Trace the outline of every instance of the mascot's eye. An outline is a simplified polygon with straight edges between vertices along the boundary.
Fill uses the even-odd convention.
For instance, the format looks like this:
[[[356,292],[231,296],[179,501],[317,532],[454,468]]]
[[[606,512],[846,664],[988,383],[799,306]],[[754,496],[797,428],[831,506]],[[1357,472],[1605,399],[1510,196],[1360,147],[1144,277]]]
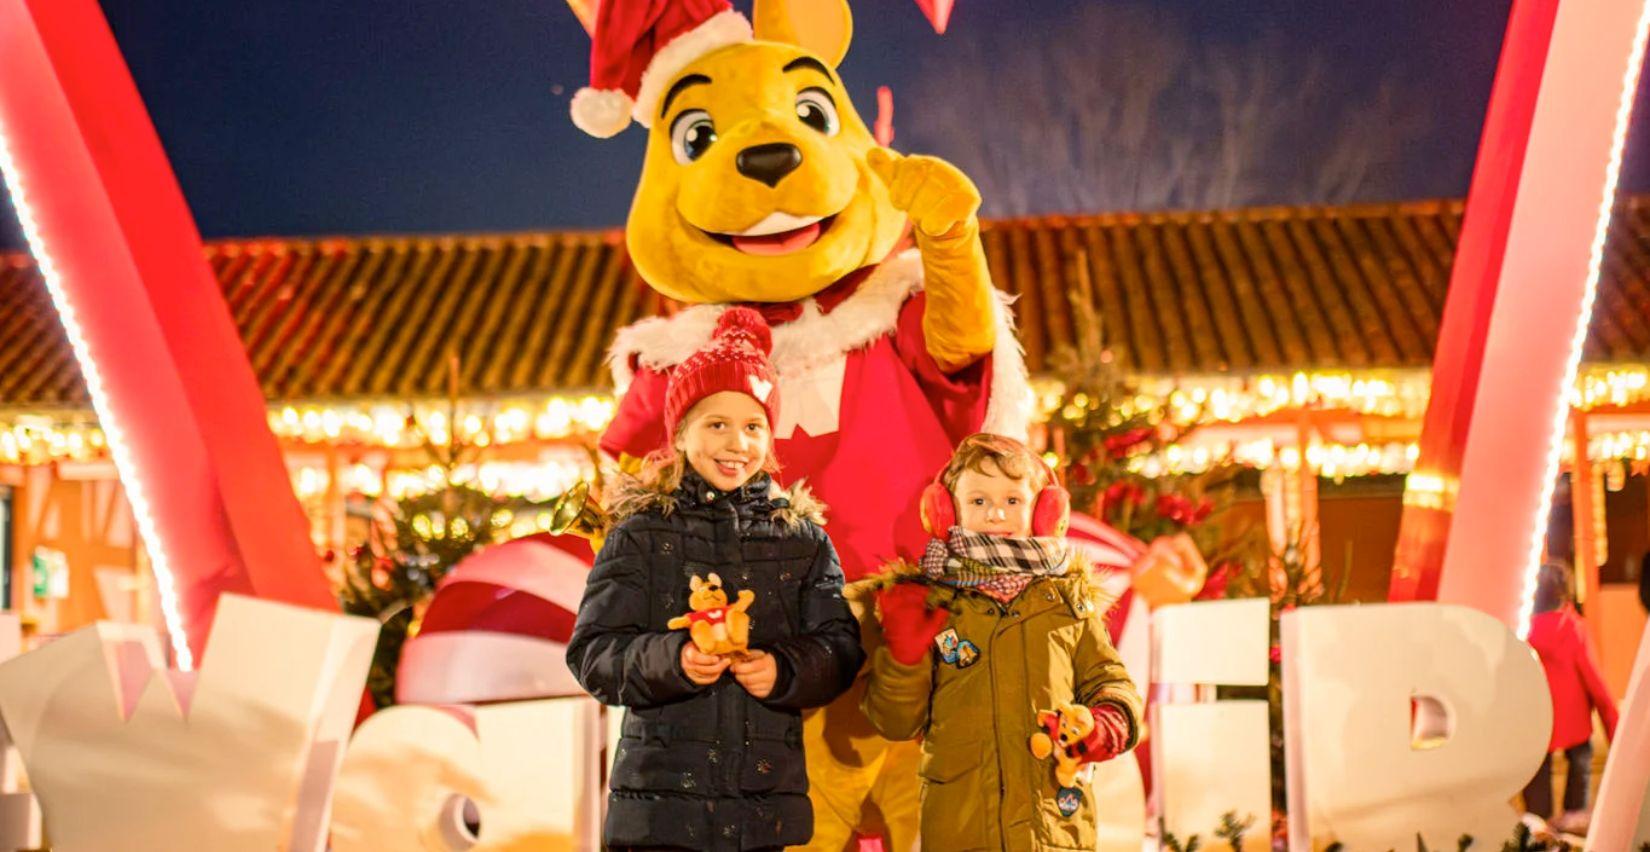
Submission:
[[[800,121],[826,136],[835,136],[839,129],[839,121],[836,107],[830,95],[821,88],[809,88],[799,94],[796,101],[797,116]]]
[[[685,165],[701,157],[717,139],[714,126],[708,113],[702,110],[687,110],[677,117],[671,126],[671,144],[674,157],[678,163]]]

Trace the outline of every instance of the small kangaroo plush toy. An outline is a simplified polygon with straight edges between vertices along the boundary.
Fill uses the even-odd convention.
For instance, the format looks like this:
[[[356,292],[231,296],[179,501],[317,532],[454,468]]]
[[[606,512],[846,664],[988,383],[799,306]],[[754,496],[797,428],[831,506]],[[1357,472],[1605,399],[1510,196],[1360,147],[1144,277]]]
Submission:
[[[1043,729],[1032,735],[1029,745],[1034,756],[1040,760],[1053,756],[1055,763],[1055,773],[1060,786],[1068,788],[1075,786],[1077,770],[1083,756],[1083,745],[1096,725],[1090,708],[1077,704],[1065,703],[1052,710],[1039,711],[1037,715],[1038,726]]]
[[[666,624],[671,630],[687,627],[693,642],[700,652],[711,655],[742,654],[748,649],[750,618],[746,611],[755,599],[754,592],[747,589],[738,593],[737,602],[730,606],[720,578],[716,573],[710,573],[706,579],[695,576],[691,578],[689,604],[692,611],[672,619]]]

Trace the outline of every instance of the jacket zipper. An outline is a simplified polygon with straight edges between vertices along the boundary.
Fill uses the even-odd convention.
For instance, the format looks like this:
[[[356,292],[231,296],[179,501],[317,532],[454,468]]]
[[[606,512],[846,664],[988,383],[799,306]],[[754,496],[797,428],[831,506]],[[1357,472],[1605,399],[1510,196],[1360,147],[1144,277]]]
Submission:
[[[995,753],[998,773],[998,797],[996,803],[998,815],[995,821],[999,834],[999,842],[1004,849],[1009,848],[1004,821],[1006,792],[1003,742],[1000,729],[1001,723],[1000,719],[1001,715],[997,710],[1001,705],[997,687],[998,672],[995,666],[996,660],[1001,658],[998,647],[998,641],[1001,636],[1004,616],[1008,610],[999,602],[990,599],[990,605],[994,607],[997,613],[997,623],[993,628],[991,687],[992,697],[993,749]]]

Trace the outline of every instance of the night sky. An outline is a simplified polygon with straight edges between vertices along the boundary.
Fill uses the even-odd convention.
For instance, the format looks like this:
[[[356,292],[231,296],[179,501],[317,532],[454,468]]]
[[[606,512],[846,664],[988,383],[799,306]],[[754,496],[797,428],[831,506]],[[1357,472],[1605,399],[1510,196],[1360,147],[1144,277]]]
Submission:
[[[423,0],[250,0],[236,4],[173,0],[104,0],[103,4],[198,222],[206,237],[404,232],[463,232],[602,227],[621,224],[638,173],[643,135],[636,127],[614,140],[593,140],[575,129],[566,115],[569,96],[587,80],[588,38],[561,0],[492,0],[464,3]],[[1509,5],[1508,0],[1457,3],[1417,0],[1324,3],[1301,0],[1118,0],[1113,4],[1182,32],[1196,44],[1250,50],[1263,43],[1283,60],[1308,53],[1329,57],[1327,86],[1351,100],[1386,82],[1424,122],[1399,161],[1358,192],[1365,201],[1464,195]],[[925,105],[899,100],[901,92],[945,90],[926,78],[962,42],[984,47],[1002,62],[1013,62],[1069,24],[1085,0],[958,0],[948,36],[935,36],[912,0],[857,0],[855,43],[842,69],[862,113],[872,117],[875,86],[888,83],[896,92],[896,127]],[[901,134],[894,147],[947,156],[950,138],[930,131]],[[1630,157],[1627,187],[1650,188],[1644,164]],[[1264,202],[1307,201],[1282,182]],[[1107,32],[1094,32],[1093,51],[1108,51]],[[9,215],[1,239],[19,244]],[[979,115],[978,122],[1015,121],[1014,115]],[[967,104],[968,91],[955,91],[956,104]],[[1636,124],[1650,126],[1643,108]]]

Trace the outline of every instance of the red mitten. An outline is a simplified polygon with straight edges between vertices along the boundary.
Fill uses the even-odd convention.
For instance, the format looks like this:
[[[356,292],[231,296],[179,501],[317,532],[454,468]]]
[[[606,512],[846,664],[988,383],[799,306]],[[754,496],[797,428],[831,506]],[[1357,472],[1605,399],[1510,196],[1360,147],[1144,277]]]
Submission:
[[[898,583],[878,593],[878,602],[882,615],[882,627],[886,644],[893,658],[903,665],[915,665],[923,660],[934,639],[944,628],[949,618],[949,612],[942,608],[928,609],[926,602],[928,587],[918,583]]]
[[[1130,727],[1130,722],[1125,712],[1114,704],[1106,703],[1091,707],[1094,727],[1080,750],[1080,763],[1109,761],[1123,752],[1128,743]]]

